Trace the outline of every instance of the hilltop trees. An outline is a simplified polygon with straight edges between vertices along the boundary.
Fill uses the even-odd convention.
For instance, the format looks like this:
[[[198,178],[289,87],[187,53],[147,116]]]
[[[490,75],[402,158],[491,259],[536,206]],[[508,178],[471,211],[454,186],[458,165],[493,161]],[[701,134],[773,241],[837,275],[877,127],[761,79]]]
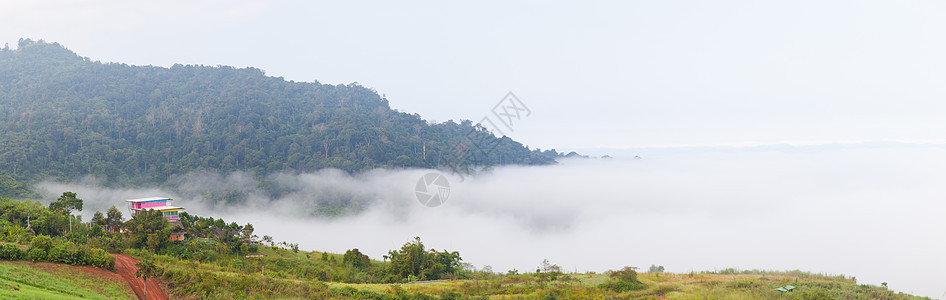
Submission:
[[[70,179],[89,174],[114,183],[165,182],[172,174],[183,174],[194,170],[245,171],[263,175],[286,170],[311,171],[326,168],[355,172],[382,167],[416,167],[435,168],[449,162],[461,165],[489,166],[507,164],[540,165],[554,163],[553,155],[529,148],[506,137],[496,136],[470,121],[429,123],[416,115],[393,110],[386,99],[373,90],[356,84],[338,85],[296,82],[266,76],[260,69],[244,68],[175,65],[169,68],[96,62],[85,59],[58,44],[24,40],[16,50],[0,50],[0,133],[0,172],[11,178],[0,177],[0,193],[16,195],[25,193],[19,181],[29,182],[48,177]]]

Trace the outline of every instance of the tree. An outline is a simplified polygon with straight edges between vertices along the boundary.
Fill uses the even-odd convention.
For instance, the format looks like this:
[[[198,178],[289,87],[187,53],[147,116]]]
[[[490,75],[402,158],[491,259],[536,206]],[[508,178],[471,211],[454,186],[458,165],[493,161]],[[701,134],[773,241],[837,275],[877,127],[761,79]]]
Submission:
[[[78,198],[77,197],[76,193],[67,191],[62,194],[57,200],[49,205],[49,209],[66,215],[71,215],[72,210],[82,211],[83,205],[83,200]]]
[[[610,271],[609,274],[610,280],[598,286],[602,288],[619,292],[622,292],[634,290],[640,290],[646,288],[646,285],[639,281],[637,277],[636,267],[625,266],[623,269],[616,271]]]
[[[144,299],[147,299],[147,279],[159,276],[163,273],[159,266],[155,265],[152,260],[144,260],[134,265],[139,269],[135,272],[135,276],[139,278],[143,278],[145,283],[144,292]]]
[[[451,252],[446,251],[438,252],[432,249],[428,251],[425,248],[419,237],[415,237],[414,240],[403,245],[399,251],[391,250],[384,258],[391,261],[390,267],[390,273],[395,277],[391,279],[400,279],[416,277],[421,280],[432,280],[439,279],[444,275],[453,273],[459,269],[462,259],[457,251]]]
[[[272,247],[275,245],[272,237],[268,235],[264,235],[262,239]]]
[[[96,211],[93,216],[91,220],[92,224],[94,225],[105,226],[105,218],[102,212],[98,211]]]
[[[123,222],[123,217],[121,212],[113,205],[107,212],[105,220],[105,225],[107,230],[113,232],[117,231],[121,226]]]
[[[649,268],[648,273],[661,273],[664,271],[664,267],[655,265],[652,264]]]
[[[253,241],[254,240],[256,236],[253,235],[254,229],[253,225],[249,223],[242,227],[241,238],[245,244]]]
[[[157,251],[163,249],[166,245],[170,244],[170,240],[169,236],[173,229],[172,225],[159,213],[152,210],[148,210],[134,215],[132,219],[125,224],[130,242],[132,247],[137,248],[143,248],[147,247],[153,251]]]
[[[538,270],[542,272],[537,272],[540,279],[545,280],[555,280],[562,276],[561,267],[555,264],[551,264],[548,259],[544,259],[538,269]]]
[[[367,255],[363,254],[356,248],[346,251],[343,257],[343,263],[350,263],[353,267],[358,268],[364,268],[370,266],[370,259]]]

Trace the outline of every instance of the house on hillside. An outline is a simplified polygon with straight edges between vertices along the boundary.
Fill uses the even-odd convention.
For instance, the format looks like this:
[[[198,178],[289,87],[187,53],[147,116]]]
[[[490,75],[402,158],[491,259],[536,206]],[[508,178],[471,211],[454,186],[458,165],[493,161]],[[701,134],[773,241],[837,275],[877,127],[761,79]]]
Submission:
[[[152,210],[159,212],[169,221],[173,222],[174,221],[179,220],[179,213],[184,211],[184,208],[170,205],[173,199],[165,197],[152,197],[148,198],[132,199],[126,201],[131,215],[135,215],[143,211]]]
[[[170,235],[170,239],[173,241],[184,241],[185,237],[184,236],[183,226],[180,221],[179,214],[180,213],[186,210],[182,207],[170,205],[173,199],[165,197],[151,197],[149,198],[143,198],[126,200],[130,214],[133,216],[143,212],[150,211],[161,214],[170,222],[177,227]]]

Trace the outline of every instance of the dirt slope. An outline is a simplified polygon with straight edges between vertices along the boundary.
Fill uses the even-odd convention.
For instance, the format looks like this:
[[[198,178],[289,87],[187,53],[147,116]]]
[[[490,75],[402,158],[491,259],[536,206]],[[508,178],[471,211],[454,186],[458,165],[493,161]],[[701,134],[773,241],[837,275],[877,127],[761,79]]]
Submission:
[[[116,259],[116,266],[117,272],[131,287],[139,299],[143,299],[144,291],[144,279],[135,277],[135,273],[138,268],[134,265],[140,261],[123,254],[112,254]],[[148,299],[163,300],[168,299],[168,295],[161,287],[158,279],[149,279],[147,283],[147,292]]]

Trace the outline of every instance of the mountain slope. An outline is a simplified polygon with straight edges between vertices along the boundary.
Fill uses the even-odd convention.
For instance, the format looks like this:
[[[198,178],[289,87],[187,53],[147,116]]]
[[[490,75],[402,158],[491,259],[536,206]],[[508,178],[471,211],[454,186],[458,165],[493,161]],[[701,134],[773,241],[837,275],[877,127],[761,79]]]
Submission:
[[[259,69],[176,65],[169,68],[95,62],[79,56],[56,43],[36,42],[26,39],[19,42],[18,49],[0,49],[0,172],[22,181],[32,181],[48,177],[68,179],[90,174],[106,179],[111,183],[161,182],[171,175],[198,170],[232,171],[242,170],[265,174],[284,170],[309,171],[324,168],[337,168],[351,172],[380,167],[418,167],[433,168],[445,165],[457,145],[475,155],[463,161],[471,165],[486,166],[509,164],[552,164],[558,153],[534,151],[506,137],[496,137],[469,121],[429,124],[418,115],[399,112],[390,108],[387,100],[374,91],[356,84],[340,85],[295,82],[267,76]],[[474,140],[496,146],[487,152],[475,152]]]

